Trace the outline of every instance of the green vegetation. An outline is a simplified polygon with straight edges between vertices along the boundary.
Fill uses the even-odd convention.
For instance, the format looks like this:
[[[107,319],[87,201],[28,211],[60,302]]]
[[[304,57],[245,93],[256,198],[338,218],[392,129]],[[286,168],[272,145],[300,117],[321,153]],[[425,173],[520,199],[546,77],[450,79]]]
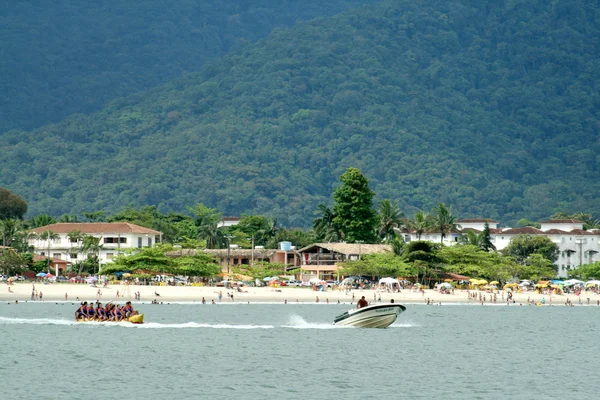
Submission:
[[[221,271],[221,267],[215,263],[213,257],[199,251],[196,255],[176,257],[170,257],[165,254],[173,250],[173,246],[159,246],[161,245],[150,248],[146,248],[127,254],[116,257],[112,263],[104,265],[99,273],[104,274],[111,274],[117,272],[129,271],[138,274],[174,274],[188,276],[209,277],[217,275]]]
[[[377,222],[377,215],[374,209],[372,200],[375,194],[369,187],[367,178],[357,168],[350,168],[340,176],[340,181],[343,183],[333,192],[334,204],[333,211],[334,215],[333,222],[340,229],[343,238],[347,243],[362,242],[371,243],[377,241],[375,234],[375,230]]]
[[[552,263],[558,259],[559,251],[558,247],[550,238],[542,236],[522,235],[518,235],[512,239],[510,243],[503,251],[504,254],[514,257],[519,263],[524,264],[529,257],[533,254],[537,254],[541,256]]]
[[[600,262],[596,262],[594,263],[580,266],[573,270],[568,271],[568,275],[570,278],[585,279],[583,280],[594,279],[600,279]]]
[[[3,220],[11,218],[22,219],[27,211],[27,204],[25,200],[21,197],[15,194],[4,188],[0,188],[0,220]]]
[[[113,213],[128,205],[155,205],[163,212],[179,212],[199,201],[228,215],[255,214],[276,217],[282,226],[309,226],[313,210],[327,198],[339,175],[349,167],[359,168],[369,179],[376,201],[394,198],[408,215],[440,203],[453,204],[457,215],[494,218],[510,225],[523,216],[537,220],[561,210],[571,213],[582,209],[600,213],[600,172],[596,157],[600,150],[597,109],[600,104],[597,1],[490,0],[478,1],[450,0],[393,0],[319,20],[302,23],[291,29],[275,29],[266,39],[241,47],[196,72],[152,90],[115,101],[93,116],[77,115],[31,132],[12,131],[3,135],[3,149],[0,153],[0,173],[4,185],[29,201],[31,213],[72,214],[88,208]]]
[[[298,21],[330,16],[359,5],[372,3],[376,0],[330,0],[325,2],[312,0],[262,0],[258,1],[240,0],[219,1],[215,0],[166,2],[162,0],[110,0],[86,2],[75,0],[34,2],[6,1],[1,10],[0,52],[3,61],[0,65],[0,134],[10,129],[30,129],[61,119],[75,113],[87,113],[98,110],[110,100],[144,90],[199,69],[208,61],[267,36],[274,28],[292,26]]]

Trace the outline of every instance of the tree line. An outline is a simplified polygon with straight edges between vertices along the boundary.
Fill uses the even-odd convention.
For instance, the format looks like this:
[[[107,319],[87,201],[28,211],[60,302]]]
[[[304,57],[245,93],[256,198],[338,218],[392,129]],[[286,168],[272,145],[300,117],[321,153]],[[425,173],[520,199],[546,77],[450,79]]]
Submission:
[[[217,275],[216,260],[198,252],[177,260],[166,255],[176,249],[213,249],[226,248],[234,244],[242,248],[262,247],[275,249],[282,240],[292,242],[298,249],[317,242],[386,243],[393,249],[389,253],[366,255],[359,260],[346,262],[343,267],[343,274],[406,276],[417,279],[435,278],[442,271],[506,281],[512,277],[527,279],[551,278],[556,275],[557,245],[545,236],[518,235],[501,253],[497,251],[491,240],[488,223],[480,233],[469,231],[460,236],[459,246],[443,246],[443,239],[449,232],[459,232],[461,228],[451,208],[440,202],[428,213],[421,210],[408,219],[399,208],[397,202],[386,199],[375,205],[368,179],[356,168],[348,168],[340,177],[340,185],[332,192],[333,206],[320,204],[316,210],[311,229],[278,227],[277,219],[261,215],[242,215],[237,225],[223,226],[223,213],[200,203],[188,208],[187,213],[161,213],[156,206],[147,206],[137,209],[130,207],[116,214],[106,216],[103,211],[83,212],[82,222],[128,222],[161,231],[163,243],[153,249],[133,250],[115,260],[105,271],[114,271],[132,268],[154,272],[180,270],[198,276]],[[47,268],[48,260],[33,263],[28,239],[37,238],[48,242],[58,236],[49,230],[33,235],[31,229],[59,222],[80,222],[77,215],[64,215],[56,219],[44,213],[24,220],[27,207],[23,199],[7,190],[0,188],[0,237],[3,245],[14,248],[16,252],[3,252],[0,268],[10,273],[28,268],[37,272]],[[79,231],[73,231],[68,234],[74,253],[87,255],[87,259],[76,266],[78,273],[86,272],[93,273],[100,271],[98,255],[101,249],[100,238],[86,235]],[[584,217],[586,229],[598,228],[598,221],[589,214],[579,213],[572,215],[557,213],[551,219]],[[248,268],[247,274],[270,276],[274,267],[258,264]],[[572,276],[593,276],[597,267],[586,266],[569,272]],[[440,233],[441,241],[437,243],[421,240],[421,235],[428,232]],[[418,240],[406,244],[401,235],[403,229],[414,232]]]

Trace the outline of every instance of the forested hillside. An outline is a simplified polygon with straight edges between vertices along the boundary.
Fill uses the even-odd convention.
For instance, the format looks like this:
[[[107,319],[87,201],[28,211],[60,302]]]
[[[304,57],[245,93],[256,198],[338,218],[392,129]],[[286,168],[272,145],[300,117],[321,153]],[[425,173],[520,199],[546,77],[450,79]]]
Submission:
[[[596,1],[490,0],[395,0],[355,10],[328,19],[303,23],[292,29],[278,29],[256,44],[249,44],[208,65],[199,72],[147,92],[115,101],[92,116],[73,116],[60,123],[31,132],[12,132],[4,136],[0,153],[0,183],[28,200],[30,213],[45,212],[56,214],[98,209],[117,210],[128,204],[156,204],[163,211],[178,210],[201,201],[230,215],[248,212],[277,216],[284,225],[308,225],[318,202],[327,202],[340,174],[349,166],[358,167],[368,178],[378,198],[400,199],[400,206],[409,214],[420,208],[429,209],[439,201],[452,205],[460,217],[483,216],[511,222],[523,217],[535,220],[562,211],[600,212],[598,158],[600,43],[600,9]]]
[[[48,0],[40,2],[20,1],[4,1],[0,11],[0,133],[12,128],[29,129],[60,120],[73,113],[85,113],[98,110],[109,100],[150,88],[186,73],[196,71],[208,60],[224,54],[231,49],[259,39],[267,35],[274,27],[294,25],[297,21],[330,16],[361,4],[373,3],[379,0],[330,0],[326,1],[304,0],[230,0],[226,1],[210,0],[175,1],[153,0],[113,0],[91,1],[69,0]]]

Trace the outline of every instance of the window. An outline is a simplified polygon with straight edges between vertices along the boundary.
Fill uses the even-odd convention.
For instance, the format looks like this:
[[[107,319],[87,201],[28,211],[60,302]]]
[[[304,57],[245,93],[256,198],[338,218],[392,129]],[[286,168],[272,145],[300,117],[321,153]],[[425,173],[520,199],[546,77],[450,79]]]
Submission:
[[[61,257],[61,253],[53,253],[53,256],[51,257],[58,259],[62,258]]]
[[[140,237],[138,237],[138,246],[137,246],[138,248],[142,248],[142,238]]]
[[[126,238],[124,237],[105,237],[104,236],[103,241],[105,244],[111,244],[126,243]]]
[[[40,252],[41,257],[42,256],[45,256],[45,252],[41,251],[43,252]]]
[[[151,247],[152,245],[152,238],[148,237],[147,239],[147,243],[148,247]]]
[[[77,243],[79,240],[76,238],[71,237],[70,239],[70,243]]]
[[[77,253],[71,253],[70,256],[71,259],[76,259],[77,257]]]

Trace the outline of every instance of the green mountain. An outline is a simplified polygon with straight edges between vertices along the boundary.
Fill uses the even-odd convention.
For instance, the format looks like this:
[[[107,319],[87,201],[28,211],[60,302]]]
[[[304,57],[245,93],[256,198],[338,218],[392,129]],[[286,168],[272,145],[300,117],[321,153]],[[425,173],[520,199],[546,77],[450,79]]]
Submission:
[[[187,73],[199,70],[206,61],[222,55],[231,49],[264,37],[275,27],[293,25],[298,21],[333,15],[361,4],[372,3],[379,0],[253,0],[204,1],[124,0],[82,1],[78,0],[47,0],[43,1],[5,1],[0,10],[0,112],[0,133],[12,128],[29,129],[60,120],[74,113],[86,113],[99,110],[107,101],[150,88]]]
[[[0,184],[27,199],[31,212],[61,213],[101,209],[116,211],[127,205],[157,204],[162,211],[183,209],[199,201],[232,215],[248,212],[277,216],[285,225],[309,225],[318,202],[328,202],[340,175],[349,166],[357,167],[369,178],[378,198],[398,199],[406,212],[429,208],[440,201],[453,205],[460,217],[484,216],[511,222],[520,218],[541,219],[559,210],[600,213],[598,160],[599,144],[600,7],[596,1],[478,0],[397,0],[353,10],[330,18],[302,23],[292,29],[277,29],[256,44],[248,44],[195,73],[152,90],[112,102],[100,112],[90,116],[79,115],[31,132],[15,131],[5,134],[0,153]]]

